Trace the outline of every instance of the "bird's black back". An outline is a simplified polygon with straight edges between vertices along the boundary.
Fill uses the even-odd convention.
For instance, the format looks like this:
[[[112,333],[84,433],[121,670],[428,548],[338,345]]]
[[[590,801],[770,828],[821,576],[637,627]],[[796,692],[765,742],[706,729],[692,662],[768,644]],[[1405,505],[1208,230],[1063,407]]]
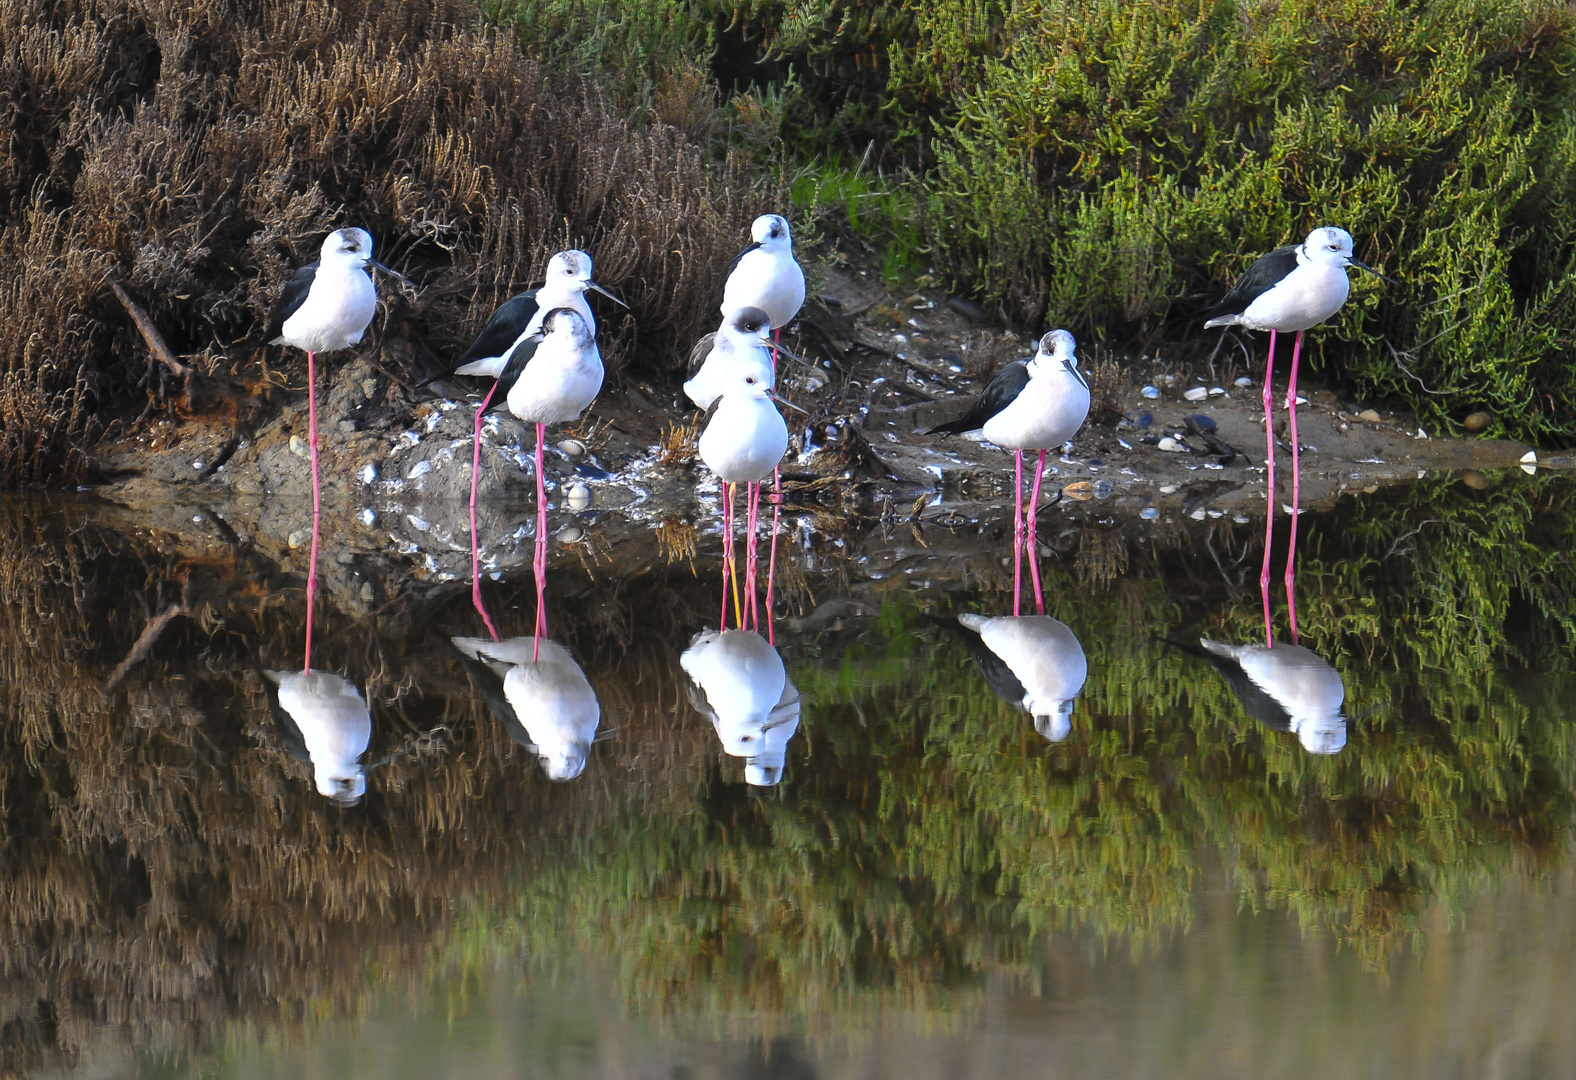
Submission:
[[[503,726],[513,741],[535,753],[537,748],[528,735],[504,691],[503,679],[484,658],[460,650],[455,650],[473,686],[481,696],[488,709]]]
[[[300,268],[285,286],[278,301],[270,312],[266,322],[262,341],[271,345],[283,332],[283,325],[306,302],[320,263],[315,261]]]
[[[956,434],[979,429],[990,419],[1011,404],[1029,382],[1028,360],[1022,359],[1007,365],[994,377],[964,416],[956,420],[939,425],[924,434]]]
[[[531,290],[512,297],[498,307],[471,346],[459,357],[454,366],[458,368],[477,360],[502,355],[527,327],[538,311],[537,290]]]
[[[275,725],[276,732],[284,748],[295,761],[311,764],[311,758],[305,742],[304,736],[295,720],[280,704],[278,683],[263,673],[262,680],[268,697],[270,713]]]
[[[1255,683],[1239,664],[1229,657],[1221,656],[1199,647],[1167,638],[1162,640],[1180,650],[1209,662],[1223,676],[1229,689],[1252,718],[1266,727],[1276,731],[1287,732],[1291,730],[1291,716],[1284,706]]]
[[[1216,305],[1191,317],[1195,320],[1206,320],[1225,315],[1240,315],[1260,296],[1271,289],[1296,268],[1299,245],[1290,245],[1273,250],[1257,259]]]
[[[1004,661],[985,644],[981,636],[955,619],[933,618],[934,622],[947,628],[958,636],[966,648],[989,689],[999,697],[1013,705],[1022,706],[1026,691],[1021,682]]]

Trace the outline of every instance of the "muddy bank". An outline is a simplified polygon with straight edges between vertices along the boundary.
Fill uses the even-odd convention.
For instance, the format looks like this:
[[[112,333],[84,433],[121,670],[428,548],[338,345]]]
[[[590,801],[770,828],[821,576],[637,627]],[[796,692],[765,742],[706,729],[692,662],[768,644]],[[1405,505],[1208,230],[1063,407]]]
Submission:
[[[977,310],[937,293],[895,297],[852,259],[832,272],[784,342],[819,363],[815,372],[787,364],[781,387],[810,417],[793,416],[794,437],[784,469],[791,525],[812,531],[855,518],[983,530],[1009,516],[1012,455],[975,439],[926,436],[926,429],[960,414],[999,366],[1032,350],[1032,340],[973,322]],[[1095,406],[1069,452],[1048,459],[1046,488],[1063,496],[1042,513],[1042,527],[1228,517],[1239,524],[1262,518],[1267,502],[1261,388],[1243,350],[1228,340],[1210,364],[1195,367],[1159,355],[1132,357],[1087,342],[1080,350]],[[372,350],[331,358],[320,402],[319,426],[326,530],[338,550],[398,558],[441,580],[468,574],[472,416],[483,385],[456,379],[415,391],[432,359],[393,333]],[[147,515],[164,507],[209,507],[232,528],[284,548],[301,547],[307,536],[304,508],[310,490],[304,386],[291,388],[235,416],[166,416],[101,449],[96,470],[109,479],[97,493]],[[704,533],[718,528],[716,486],[681,430],[700,419],[677,388],[632,378],[610,384],[579,423],[548,430],[547,472],[556,526],[571,542],[611,514],[629,525]],[[1304,379],[1299,417],[1302,505],[1310,509],[1445,470],[1461,470],[1470,484],[1485,470],[1517,467],[1533,448],[1513,441],[1431,439],[1409,416],[1342,399]],[[497,572],[526,562],[533,535],[532,431],[505,413],[484,423],[478,519],[484,569]],[[1277,500],[1285,513],[1290,493],[1286,410],[1277,404]],[[1540,467],[1576,465],[1576,454],[1537,454]]]

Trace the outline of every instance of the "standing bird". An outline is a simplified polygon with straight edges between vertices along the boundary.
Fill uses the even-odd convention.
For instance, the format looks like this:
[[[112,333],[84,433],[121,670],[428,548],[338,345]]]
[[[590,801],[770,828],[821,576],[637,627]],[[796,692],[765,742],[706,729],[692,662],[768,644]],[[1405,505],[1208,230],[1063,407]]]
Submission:
[[[692,350],[690,358],[691,377],[683,384],[684,392],[697,407],[704,411],[723,393],[726,373],[736,364],[748,358],[759,359],[771,367],[771,344],[768,338],[772,325],[766,312],[758,307],[746,307],[724,317],[717,331],[702,338]]]
[[[1271,647],[1257,644],[1237,646],[1202,638],[1197,648],[1177,642],[1167,642],[1212,664],[1225,678],[1229,688],[1253,718],[1272,730],[1294,733],[1309,754],[1332,755],[1344,748],[1347,740],[1346,720],[1341,714],[1345,688],[1337,669],[1306,647],[1284,643]]]
[[[1059,742],[1070,733],[1072,708],[1088,677],[1087,661],[1079,641],[1067,625],[1047,616],[999,617],[965,614],[958,617],[966,645],[991,690],[1004,699],[1021,707],[1033,717],[1036,730],[1048,741]]]
[[[751,307],[764,310],[778,337],[802,307],[806,293],[804,273],[794,257],[790,229],[787,220],[776,213],[758,217],[752,224],[752,243],[731,260],[720,311],[726,316]]]
[[[596,322],[585,295],[588,290],[600,293],[627,309],[628,305],[592,280],[592,262],[590,256],[579,250],[567,250],[555,254],[549,262],[542,287],[512,297],[497,308],[476,339],[451,367],[425,380],[424,385],[452,375],[499,377],[513,357],[525,362],[535,347],[531,339],[540,329],[547,313],[558,308],[569,308],[578,313],[592,335],[596,330]],[[523,349],[527,354],[522,358],[511,356]]]
[[[747,484],[747,542],[750,555],[749,591],[750,605],[754,609],[754,551],[760,482],[772,476],[788,447],[788,430],[782,416],[773,403],[771,367],[756,356],[739,359],[725,372],[722,395],[716,400],[710,420],[697,442],[698,455],[718,479],[723,499],[724,567],[723,625],[726,621],[727,579],[732,564],[733,506],[734,487],[739,483]]]
[[[1285,582],[1291,589],[1296,538],[1296,515],[1300,498],[1300,449],[1298,443],[1296,405],[1297,374],[1304,332],[1334,315],[1345,303],[1351,286],[1345,268],[1351,265],[1385,280],[1382,274],[1353,257],[1353,238],[1346,230],[1334,227],[1315,228],[1301,245],[1284,246],[1258,258],[1219,303],[1191,318],[1204,320],[1205,328],[1235,326],[1271,332],[1262,398],[1265,413],[1268,516],[1261,584],[1267,635],[1270,622],[1268,584],[1274,513],[1274,434],[1272,396],[1273,364],[1278,332],[1296,332],[1286,400],[1292,454],[1293,488],[1293,519]],[[1292,625],[1294,640],[1297,632],[1294,615]]]
[[[366,794],[366,770],[361,761],[371,740],[371,717],[366,703],[352,682],[338,675],[326,672],[267,671],[266,675],[276,688],[270,695],[270,706],[283,743],[293,757],[311,764],[318,792],[341,805],[353,805]]]
[[[1090,409],[1090,387],[1078,369],[1074,335],[1062,328],[1044,334],[1034,357],[1009,364],[995,376],[967,413],[960,419],[934,427],[927,434],[953,434],[980,429],[988,442],[1016,451],[1014,530],[1015,549],[1024,543],[1026,525],[1031,551],[1034,542],[1037,508],[1047,449],[1061,446],[1080,430]],[[1039,450],[1031,501],[1026,520],[1022,504],[1023,450]]]
[[[552,641],[523,637],[495,641],[479,638],[457,637],[451,639],[471,680],[514,741],[537,754],[549,779],[570,780],[583,773],[601,719],[598,700],[582,669],[564,647]]]
[[[374,284],[367,270],[369,266],[405,280],[372,258],[373,242],[369,232],[358,228],[344,228],[331,233],[322,244],[319,261],[303,266],[288,282],[266,321],[263,339],[266,343],[292,346],[305,350],[308,356],[309,434],[314,515],[320,511],[320,493],[315,406],[315,354],[348,348],[360,342],[375,313],[377,296]]]

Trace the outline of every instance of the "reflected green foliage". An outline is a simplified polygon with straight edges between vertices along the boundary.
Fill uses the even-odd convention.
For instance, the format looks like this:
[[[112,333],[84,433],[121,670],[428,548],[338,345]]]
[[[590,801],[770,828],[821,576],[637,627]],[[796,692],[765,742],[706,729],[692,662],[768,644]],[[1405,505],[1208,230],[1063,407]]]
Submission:
[[[1023,713],[992,695],[945,626],[893,594],[878,623],[854,637],[802,641],[789,650],[790,671],[809,702],[784,789],[761,796],[719,783],[643,804],[578,838],[563,860],[523,883],[519,907],[474,913],[459,942],[515,942],[548,966],[586,956],[615,964],[632,1006],[728,1023],[750,1017],[857,1018],[880,1004],[954,1017],[991,969],[1027,972],[1037,936],[1069,933],[1136,950],[1188,929],[1199,874],[1231,873],[1246,905],[1292,910],[1307,929],[1327,931],[1382,968],[1435,902],[1453,911],[1509,870],[1549,872],[1568,846],[1576,752],[1569,701],[1576,700],[1572,484],[1516,479],[1484,493],[1443,482],[1357,503],[1304,523],[1300,608],[1305,643],[1335,663],[1345,680],[1352,738],[1343,754],[1321,759],[1249,718],[1213,668],[1161,640],[1202,634],[1243,643],[1259,638],[1255,544],[1221,532],[1137,557],[1130,576],[1101,591],[1080,587],[1069,563],[1045,568],[1054,613],[1080,635],[1091,672],[1068,740],[1048,746]],[[1251,566],[1246,592],[1222,578],[1205,545]]]

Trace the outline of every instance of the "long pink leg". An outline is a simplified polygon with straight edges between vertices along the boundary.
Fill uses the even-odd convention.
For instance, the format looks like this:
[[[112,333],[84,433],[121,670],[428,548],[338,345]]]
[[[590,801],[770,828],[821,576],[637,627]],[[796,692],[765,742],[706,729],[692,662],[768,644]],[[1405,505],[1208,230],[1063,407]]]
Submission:
[[[472,478],[469,509],[469,520],[472,544],[473,594],[473,604],[481,614],[494,640],[498,640],[498,636],[481,601],[481,592],[479,566],[479,543],[476,516],[476,507],[478,490],[480,448],[480,434],[486,410],[497,387],[496,381],[489,390],[477,410],[473,435],[473,449]]]
[[[1296,404],[1297,400],[1297,380],[1300,349],[1303,339],[1303,332],[1299,331],[1295,339],[1286,402],[1289,414],[1289,429],[1292,448],[1292,517],[1284,578],[1289,610],[1290,629],[1294,644],[1299,640],[1294,591],[1294,574],[1300,500],[1300,448],[1298,436]]]
[[[545,608],[545,581],[547,557],[547,502],[544,469],[545,424],[538,422],[536,426],[536,440],[534,463],[536,474],[538,502],[534,570],[538,603],[533,646],[533,663],[536,662],[541,636],[547,634],[547,622]]]
[[[760,487],[760,482],[749,482],[746,488],[747,515],[746,558],[746,585],[745,616],[751,628],[758,631],[759,625],[756,603],[756,589],[758,558],[757,530],[758,526],[758,502]]]
[[[764,602],[767,618],[769,644],[775,645],[774,635],[773,590],[778,528],[780,519],[781,498],[780,493],[780,473],[774,469],[773,520],[769,553],[768,576]]]
[[[722,585],[722,604],[719,630],[727,630],[727,610],[729,575],[732,562],[732,489],[730,485],[719,480],[719,494],[722,500],[723,544]]]
[[[1023,454],[1019,449],[1016,453],[1014,492],[1014,582],[1013,615],[1016,619],[1020,614],[1021,572],[1021,563],[1023,542],[1022,470]]]
[[[320,517],[320,494],[317,434],[315,416],[315,357],[312,350],[308,350],[309,384],[309,444],[312,479],[312,513],[311,544],[309,556],[309,573],[306,591],[306,637],[304,661],[304,670],[310,674],[313,623]]]
[[[777,367],[778,355],[777,347],[780,343],[781,328],[773,328],[773,335],[772,364],[774,376]]]
[[[1272,386],[1274,356],[1278,332],[1271,330],[1270,344],[1263,387],[1262,398],[1265,413],[1266,451],[1267,512],[1264,551],[1260,582],[1267,647],[1273,648],[1273,640],[1269,593],[1270,565],[1272,547],[1275,493],[1275,441],[1273,419]]]
[[[1037,614],[1044,616],[1044,605],[1037,561],[1037,509],[1047,450],[1041,449],[1039,453],[1037,469],[1029,508],[1026,519],[1026,545],[1029,550],[1031,573],[1031,581],[1035,598]]]

